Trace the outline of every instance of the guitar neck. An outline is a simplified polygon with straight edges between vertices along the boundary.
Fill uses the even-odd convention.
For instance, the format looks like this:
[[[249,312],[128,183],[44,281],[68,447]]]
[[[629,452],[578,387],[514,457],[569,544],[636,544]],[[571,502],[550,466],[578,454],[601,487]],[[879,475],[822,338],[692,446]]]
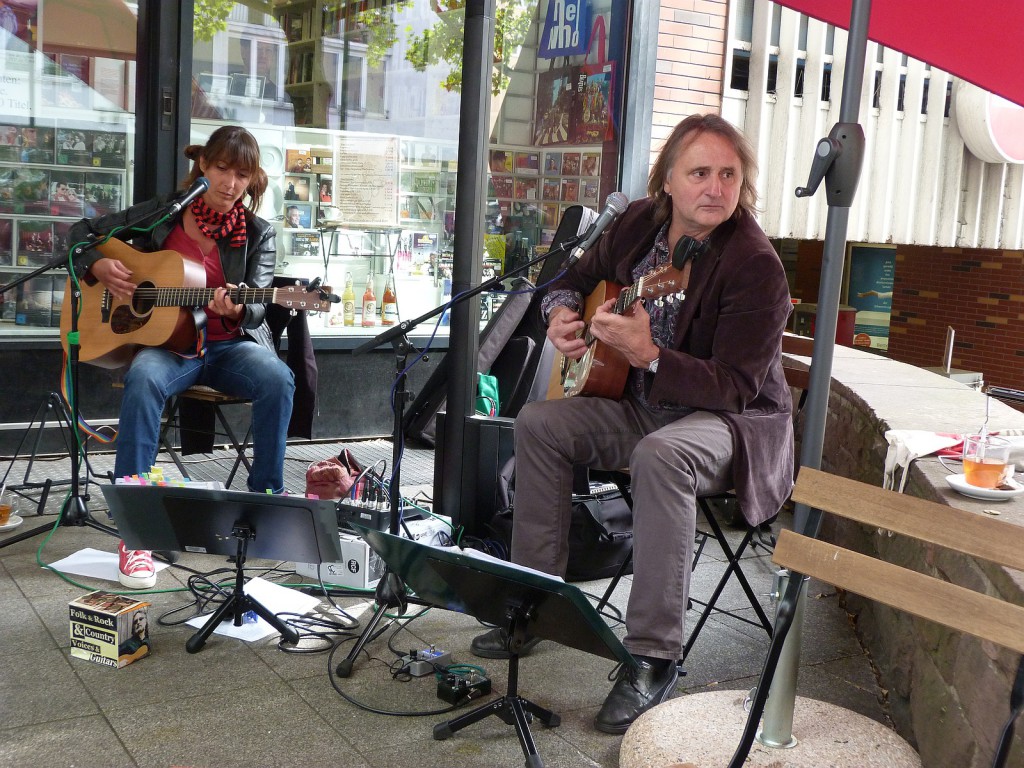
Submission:
[[[613,313],[621,315],[635,303],[639,295],[639,290],[643,283],[643,277],[642,279],[633,285],[623,288],[617,297],[616,302],[613,308]]]
[[[203,287],[138,287],[135,292],[135,296],[149,302],[152,306],[167,307],[194,307],[205,306],[213,300],[216,289]],[[229,296],[235,304],[275,303],[277,288],[256,288],[240,287],[229,291]]]

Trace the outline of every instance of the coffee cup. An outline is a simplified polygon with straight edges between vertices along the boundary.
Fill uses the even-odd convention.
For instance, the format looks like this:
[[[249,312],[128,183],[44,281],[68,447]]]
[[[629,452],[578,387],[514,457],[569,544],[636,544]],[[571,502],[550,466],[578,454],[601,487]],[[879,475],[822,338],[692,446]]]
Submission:
[[[989,435],[974,435],[964,438],[963,459],[964,474],[966,483],[979,488],[997,489],[1013,477],[1013,466],[1009,460],[1010,445],[1007,440]]]
[[[12,506],[9,502],[0,503],[0,526],[8,525],[12,512]]]

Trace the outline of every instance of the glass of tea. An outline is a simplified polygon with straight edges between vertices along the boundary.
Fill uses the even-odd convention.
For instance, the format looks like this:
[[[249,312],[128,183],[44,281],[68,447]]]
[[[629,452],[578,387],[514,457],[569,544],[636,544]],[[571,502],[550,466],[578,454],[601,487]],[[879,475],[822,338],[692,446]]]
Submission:
[[[1007,440],[989,435],[975,435],[964,438],[963,465],[966,484],[982,488],[996,489],[1013,477],[1013,466],[1009,460],[1010,444]]]

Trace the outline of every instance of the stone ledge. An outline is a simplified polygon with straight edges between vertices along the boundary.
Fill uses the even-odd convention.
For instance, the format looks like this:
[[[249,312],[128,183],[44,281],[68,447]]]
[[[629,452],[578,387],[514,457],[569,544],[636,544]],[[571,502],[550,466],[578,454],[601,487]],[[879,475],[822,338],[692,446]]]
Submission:
[[[999,731],[1007,716],[1009,691],[1018,660],[1016,654],[849,594],[846,604],[857,617],[857,630],[872,655],[889,696],[890,709],[897,728],[919,751],[928,768],[970,768],[990,765]],[[836,346],[822,464],[826,471],[881,486],[887,445],[883,434],[890,429],[911,429],[958,433],[976,430],[984,422],[986,395],[938,374],[855,349]],[[1019,604],[1024,603],[1024,575],[1004,568],[880,533],[855,524],[828,519],[822,538],[919,570],[927,568],[954,582]],[[948,472],[934,456],[914,461],[905,492],[979,514],[996,510],[1001,519],[1024,526],[1024,497],[997,503],[972,500],[952,490],[944,480]],[[989,430],[1024,429],[1024,414],[999,401],[990,401]],[[1014,741],[1007,765],[1024,764],[1024,747],[1019,736]],[[786,355],[791,361],[807,363],[808,359]]]

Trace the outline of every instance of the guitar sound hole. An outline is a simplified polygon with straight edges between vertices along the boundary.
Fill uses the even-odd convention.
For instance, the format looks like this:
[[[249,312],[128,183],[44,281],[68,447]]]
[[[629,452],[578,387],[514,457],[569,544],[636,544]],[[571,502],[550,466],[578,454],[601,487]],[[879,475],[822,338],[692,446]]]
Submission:
[[[141,316],[148,315],[152,310],[155,304],[155,294],[153,290],[155,287],[152,282],[142,282],[138,287],[132,298],[132,308],[135,314]]]
[[[143,328],[148,322],[156,302],[154,296],[145,297],[141,294],[147,293],[152,294],[152,290],[144,291],[138,289],[152,289],[154,284],[149,282],[140,284],[132,298],[131,305],[121,304],[114,308],[110,320],[110,329],[114,334],[125,335],[133,333]]]

